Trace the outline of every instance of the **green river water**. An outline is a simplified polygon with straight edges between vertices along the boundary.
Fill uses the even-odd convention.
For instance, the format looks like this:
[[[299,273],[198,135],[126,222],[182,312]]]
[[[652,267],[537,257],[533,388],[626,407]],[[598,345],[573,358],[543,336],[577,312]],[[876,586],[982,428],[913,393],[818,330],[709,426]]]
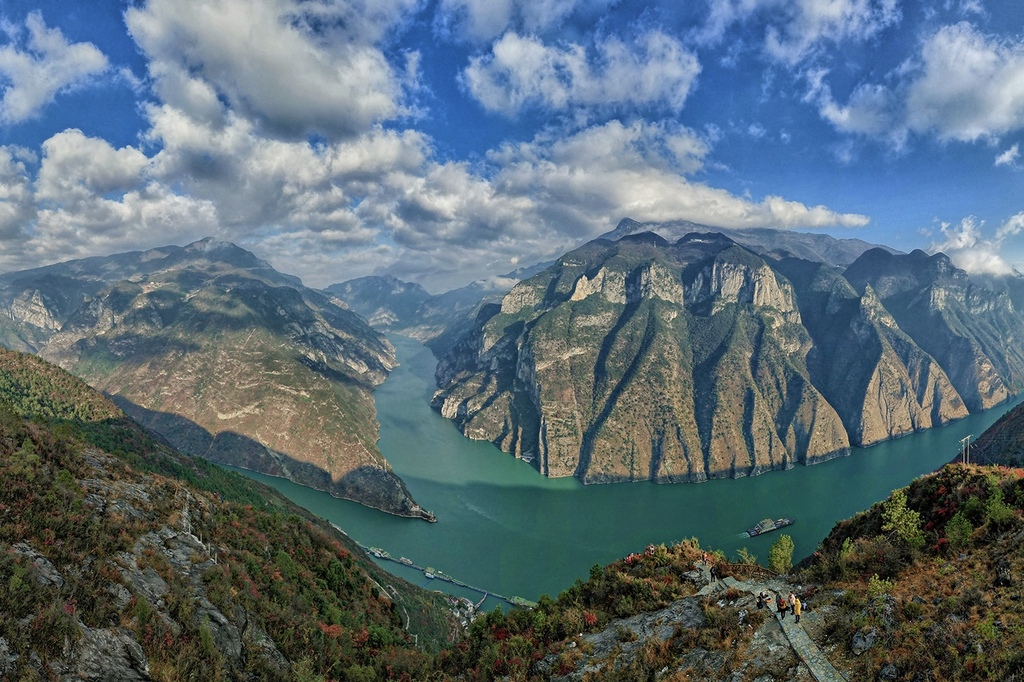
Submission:
[[[376,392],[381,450],[407,484],[417,502],[437,515],[437,523],[398,518],[279,479],[245,473],[280,490],[294,501],[340,527],[357,541],[436,569],[488,591],[535,600],[541,594],[555,595],[578,578],[585,579],[594,563],[602,565],[652,544],[697,537],[702,546],[723,550],[731,559],[742,546],[764,562],[778,532],[754,538],[739,537],[741,532],[766,517],[792,516],[797,522],[783,531],[795,540],[795,561],[811,553],[837,522],[867,508],[920,475],[934,470],[957,455],[960,439],[969,434],[978,435],[1017,401],[939,428],[917,433],[821,464],[747,478],[692,484],[660,485],[645,483],[583,486],[574,479],[546,479],[530,465],[497,450],[491,443],[470,441],[430,408],[435,360],[427,348],[411,338],[391,337],[401,364]],[[475,596],[393,562],[381,562],[385,568],[411,582],[467,596]]]

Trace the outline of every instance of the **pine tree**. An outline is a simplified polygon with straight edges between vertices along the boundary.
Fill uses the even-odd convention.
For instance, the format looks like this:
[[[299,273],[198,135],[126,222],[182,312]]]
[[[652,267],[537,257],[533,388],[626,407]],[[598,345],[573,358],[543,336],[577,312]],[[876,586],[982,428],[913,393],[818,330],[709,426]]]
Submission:
[[[773,544],[769,550],[768,559],[769,568],[777,573],[783,574],[788,572],[792,566],[792,558],[794,550],[794,544],[790,535],[782,534]]]

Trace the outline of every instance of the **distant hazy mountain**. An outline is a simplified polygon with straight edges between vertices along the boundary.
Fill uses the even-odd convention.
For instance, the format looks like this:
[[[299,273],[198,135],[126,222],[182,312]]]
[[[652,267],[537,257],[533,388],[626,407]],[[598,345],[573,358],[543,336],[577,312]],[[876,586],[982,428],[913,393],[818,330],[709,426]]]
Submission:
[[[398,514],[421,516],[402,481],[395,476],[376,446],[377,428],[372,392],[394,365],[393,350],[387,340],[325,294],[302,286],[298,279],[277,272],[265,262],[233,244],[204,240],[190,245],[64,263],[0,277],[0,308],[3,312],[3,343],[12,348],[33,351],[71,371],[114,398],[129,414],[185,452],[292,480]]]
[[[691,233],[673,244],[652,233],[638,233],[615,240],[599,239],[567,254],[548,269],[516,285],[498,304],[484,306],[472,331],[440,361],[435,406],[471,437],[489,440],[518,456],[536,457],[541,471],[550,476],[574,475],[587,482],[649,479],[674,481],[748,475],[845,454],[849,444],[868,444],[956,419],[1021,390],[1024,373],[1020,344],[1024,321],[1006,295],[976,286],[943,255],[897,254],[862,243],[840,247],[810,239],[815,259],[795,257],[798,250],[782,232],[783,245],[760,250],[782,258],[764,256],[719,233]],[[836,264],[851,261],[845,273]]]
[[[797,258],[844,268],[850,265],[864,252],[873,248],[880,248],[893,253],[899,252],[884,246],[869,243],[859,239],[838,239],[825,234],[763,228],[737,229],[719,228],[686,221],[655,223],[641,223],[628,218],[621,221],[614,230],[599,237],[615,241],[626,236],[643,232],[654,232],[672,243],[690,233],[717,233],[724,234],[759,255],[776,259],[787,258]]]
[[[328,286],[325,290],[341,299],[348,307],[362,316],[375,328],[388,331],[396,327],[406,327],[414,317],[420,305],[432,296],[419,284],[404,282],[392,276],[367,276]]]
[[[542,270],[551,263],[546,263],[520,269],[492,279],[473,282],[466,286],[437,295],[431,295],[418,284],[405,282],[391,276],[367,276],[328,286],[325,290],[341,299],[350,309],[361,315],[376,329],[386,332],[393,332],[419,339],[439,355],[444,352],[471,328],[479,308],[485,303],[497,301],[517,282]]]

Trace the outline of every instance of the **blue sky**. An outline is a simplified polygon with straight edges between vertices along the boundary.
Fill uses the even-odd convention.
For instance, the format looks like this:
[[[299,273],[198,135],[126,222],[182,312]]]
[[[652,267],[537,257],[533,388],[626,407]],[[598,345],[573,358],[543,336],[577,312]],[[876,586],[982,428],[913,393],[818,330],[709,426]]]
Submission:
[[[419,282],[436,292],[554,257],[612,228],[624,216],[643,221],[686,220],[729,227],[766,227],[819,231],[911,249],[943,250],[968,271],[1024,271],[1024,9],[1014,0],[951,0],[919,3],[894,0],[617,0],[236,0],[0,1],[0,271],[212,237],[236,242],[315,287],[376,272]]]

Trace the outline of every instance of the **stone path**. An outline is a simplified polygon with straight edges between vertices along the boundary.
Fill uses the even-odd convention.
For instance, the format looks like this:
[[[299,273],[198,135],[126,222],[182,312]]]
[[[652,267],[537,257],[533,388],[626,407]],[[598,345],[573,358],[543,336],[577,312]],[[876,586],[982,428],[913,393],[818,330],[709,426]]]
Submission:
[[[847,682],[846,678],[831,664],[801,626],[796,623],[793,617],[787,619],[779,618],[769,605],[769,612],[774,613],[792,647],[807,667],[817,682]],[[723,588],[734,588],[755,595],[762,590],[770,592],[780,592],[762,583],[747,581],[738,581],[729,575],[718,582],[712,582],[700,590],[698,594],[708,596]],[[698,565],[699,570],[706,574],[706,568],[702,568]]]

